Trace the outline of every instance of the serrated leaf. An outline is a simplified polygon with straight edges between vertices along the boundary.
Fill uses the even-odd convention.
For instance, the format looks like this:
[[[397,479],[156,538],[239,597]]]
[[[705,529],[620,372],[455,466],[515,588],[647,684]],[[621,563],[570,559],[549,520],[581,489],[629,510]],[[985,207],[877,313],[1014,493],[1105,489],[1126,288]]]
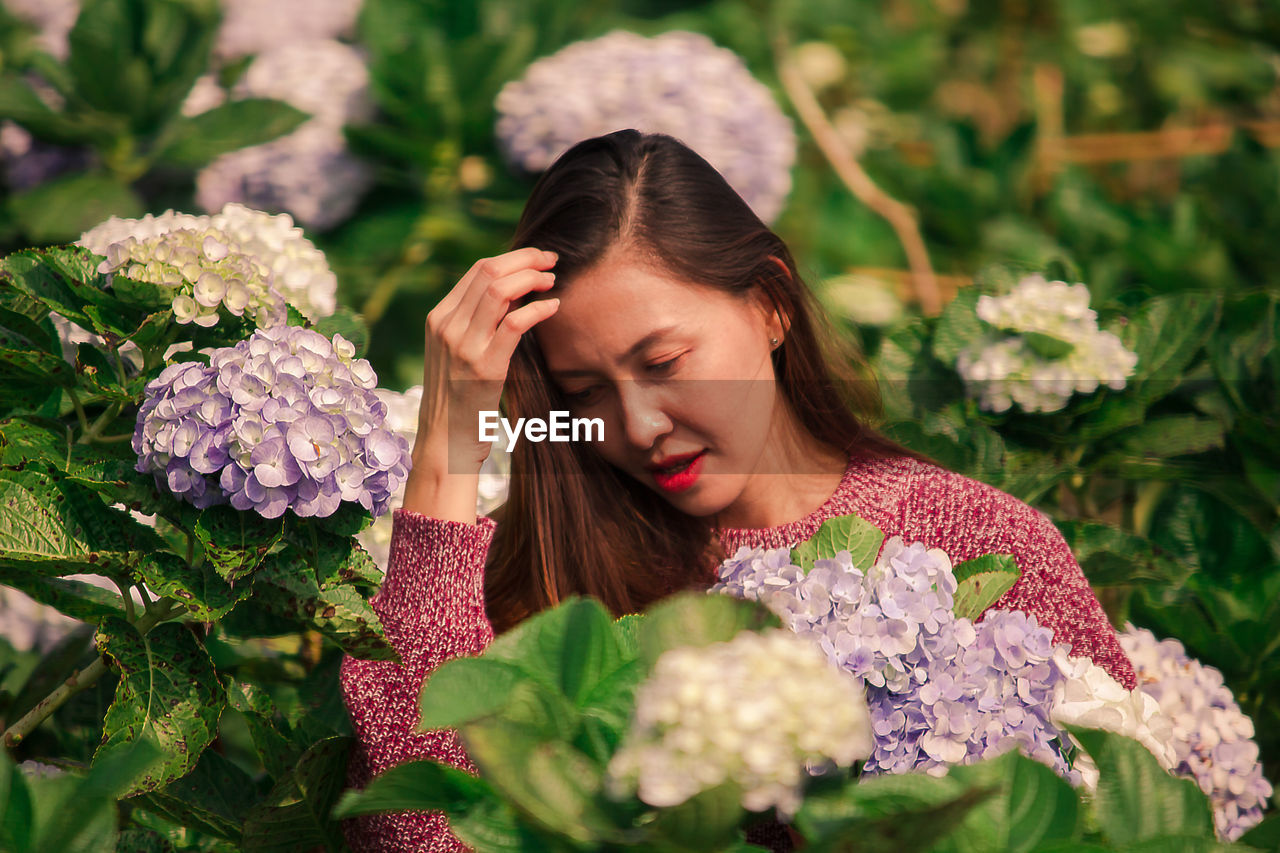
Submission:
[[[884,533],[868,522],[855,515],[849,515],[825,520],[813,536],[792,550],[792,561],[806,572],[812,569],[816,560],[833,558],[839,551],[846,550],[850,552],[854,566],[864,571],[874,564],[884,540]]]
[[[244,826],[243,849],[246,853],[305,853],[319,847],[331,851],[349,851],[338,823],[330,814],[345,785],[345,770],[353,739],[348,737],[333,737],[319,742],[305,752],[291,771],[279,779],[264,801],[253,808]]]
[[[1214,839],[1211,808],[1207,798],[1192,780],[1170,776],[1147,749],[1135,740],[1104,731],[1071,727],[1070,731],[1097,764],[1100,776],[1094,805],[1102,832],[1113,844],[1130,845],[1172,835],[1185,835],[1208,839]]]
[[[280,540],[283,534],[283,518],[267,519],[254,512],[236,510],[228,506],[216,506],[203,510],[196,523],[194,532],[204,551],[205,557],[220,576],[232,584],[241,582],[252,575],[262,564],[270,551]]]
[[[702,791],[680,804],[659,810],[656,818],[646,826],[646,830],[674,848],[692,851],[723,850],[734,842],[745,811],[741,804],[742,788],[733,782],[727,782]]]
[[[248,815],[259,795],[253,780],[238,765],[211,749],[205,749],[190,772],[160,789],[138,796],[138,803],[147,809],[162,815],[178,825],[230,841],[239,842]]]
[[[1157,584],[1170,588],[1179,588],[1194,568],[1164,555],[1149,540],[1101,523],[1073,520],[1055,522],[1092,586],[1099,587],[1122,585]]]
[[[208,654],[186,627],[172,622],[158,625],[144,636],[126,621],[110,617],[101,624],[96,640],[99,650],[113,661],[121,676],[115,697],[104,718],[103,740],[95,754],[95,762],[140,739],[152,739],[165,751],[161,763],[129,789],[129,793],[153,791],[188,773],[215,736],[226,698]]]
[[[1137,354],[1138,358],[1129,393],[1148,403],[1166,395],[1179,383],[1183,372],[1212,332],[1218,320],[1221,298],[1217,293],[1183,292],[1154,297],[1142,305],[1123,328],[1121,338],[1126,347]]]
[[[348,654],[370,660],[398,660],[396,653],[386,640],[380,621],[367,599],[353,587],[345,585],[321,590],[307,564],[291,547],[286,549],[265,562],[255,576],[254,584],[257,601],[275,613],[318,631],[338,643]]]
[[[1153,418],[1115,437],[1122,452],[1146,457],[1165,458],[1202,452],[1223,446],[1225,436],[1222,424],[1218,421],[1190,415]]]
[[[957,616],[974,621],[1016,583],[1021,574],[1012,556],[1001,554],[989,554],[955,565],[954,571],[957,582],[957,590],[954,596],[953,610]]]
[[[307,114],[285,102],[261,98],[246,98],[225,103],[194,116],[178,118],[170,128],[170,144],[161,152],[159,160],[182,168],[199,169],[223,154],[239,149],[266,143],[294,130],[308,118]]]
[[[154,593],[172,598],[183,604],[194,618],[204,622],[212,622],[225,616],[239,603],[254,594],[251,581],[232,586],[207,563],[194,567],[172,553],[160,552],[144,556],[136,568],[147,585]]]
[[[999,757],[954,769],[957,780],[969,787],[992,788],[992,796],[972,811],[948,843],[949,847],[958,851],[1028,853],[1045,845],[1073,841],[1079,833],[1080,805],[1078,794],[1050,768],[1025,756],[1015,749]]]

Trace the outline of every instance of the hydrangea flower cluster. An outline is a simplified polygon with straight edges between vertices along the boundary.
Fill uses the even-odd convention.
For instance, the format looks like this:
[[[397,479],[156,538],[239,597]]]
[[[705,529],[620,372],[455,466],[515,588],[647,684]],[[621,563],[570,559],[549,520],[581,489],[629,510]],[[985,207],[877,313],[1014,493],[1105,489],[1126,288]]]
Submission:
[[[1220,836],[1232,842],[1262,820],[1263,809],[1274,789],[1263,773],[1252,720],[1242,712],[1218,670],[1189,657],[1180,641],[1169,638],[1159,642],[1151,632],[1128,625],[1118,636],[1138,675],[1139,690],[1156,701],[1173,724],[1172,744],[1176,761],[1174,772],[1194,779],[1212,803],[1216,828]]]
[[[386,425],[405,440],[411,448],[416,440],[419,412],[423,391],[422,385],[414,385],[402,393],[380,388],[374,389],[374,393],[387,408]],[[476,510],[477,517],[487,515],[504,502],[509,488],[510,454],[495,444],[481,468]],[[379,518],[369,527],[357,534],[359,542],[384,572],[389,564],[389,552],[393,523],[392,515],[388,514]],[[392,507],[403,503],[404,491],[403,483],[392,496]]]
[[[1117,733],[1136,740],[1148,749],[1166,770],[1173,771],[1178,760],[1174,749],[1172,724],[1153,697],[1139,690],[1129,691],[1088,658],[1068,656],[1064,645],[1056,650],[1053,662],[1063,675],[1055,690],[1051,715],[1053,723],[1063,729],[1070,725],[1101,729]],[[1080,773],[1083,786],[1090,791],[1096,790],[1099,774],[1096,764],[1086,752],[1079,752],[1073,758],[1073,769]]]
[[[355,48],[334,40],[287,41],[259,54],[232,90],[233,98],[270,98],[284,101],[313,116],[293,132],[266,143],[223,154],[197,175],[197,201],[205,210],[216,210],[231,202],[241,202],[255,208],[288,212],[305,227],[324,230],[348,218],[372,180],[371,168],[348,152],[342,126],[371,118],[373,109],[369,91],[369,73],[362,56]]]
[[[1137,362],[1137,355],[1126,348],[1116,334],[1098,329],[1096,312],[1088,307],[1090,296],[1086,285],[1047,280],[1039,274],[1024,277],[1007,296],[980,296],[976,308],[977,316],[998,331],[965,348],[958,356],[956,368],[984,410],[1003,412],[1015,405],[1028,412],[1054,412],[1063,408],[1073,393],[1093,393],[1102,383],[1114,390],[1123,389]],[[1070,351],[1060,355],[1046,355],[1043,347],[1037,348],[1029,336],[1047,336],[1070,346]]]
[[[220,307],[233,316],[249,316],[258,327],[263,328],[285,323],[287,304],[272,284],[271,272],[253,256],[242,251],[226,233],[212,227],[201,229],[179,229],[140,241],[131,237],[107,247],[106,259],[99,267],[99,273],[122,273],[133,279],[163,286],[172,293],[172,310],[178,324],[194,323],[204,328],[218,324]]]
[[[766,223],[777,217],[791,188],[790,170],[795,159],[796,143],[791,121],[782,113],[767,88],[753,78],[740,57],[700,34],[674,30],[649,39],[620,29],[597,39],[573,44],[532,64],[521,79],[506,84],[496,99],[498,139],[508,161],[529,172],[541,172],[572,145],[584,139],[627,128],[670,134],[682,140],[715,167]]]
[[[222,0],[223,17],[214,51],[220,57],[233,58],[264,53],[279,47],[282,41],[299,42],[335,39],[351,34],[363,0],[226,0]]]
[[[339,334],[330,339],[308,328],[281,325],[259,330],[234,346],[213,350],[208,367],[199,363],[172,364],[148,385],[133,438],[138,471],[154,474],[158,486],[201,508],[228,502],[238,510],[253,510],[267,518],[279,517],[289,508],[298,516],[328,517],[337,510],[341,501],[355,501],[376,516],[385,513],[392,496],[407,476],[410,461],[408,444],[385,425],[386,407],[372,391],[377,380],[367,360],[355,358],[354,346]]]
[[[720,567],[719,580],[709,590],[763,602],[779,616],[786,627],[818,644],[831,662],[849,671],[865,684],[876,745],[863,771],[902,773],[916,768],[940,776],[950,764],[969,764],[1016,747],[1075,782],[1063,756],[1062,734],[1049,719],[1051,702],[1062,676],[1053,663],[1052,631],[1019,611],[989,611],[978,625],[953,613],[953,597],[958,585],[946,554],[894,537],[885,543],[879,559],[865,574],[854,565],[847,551],[816,562],[808,574],[791,563],[789,549],[742,548]]]
[[[270,287],[312,321],[332,314],[336,309],[337,280],[324,255],[286,213],[273,215],[230,202],[216,215],[194,215],[169,211],[159,216],[149,214],[140,219],[112,218],[83,234],[77,244],[106,257],[112,244],[123,243],[131,239],[144,243],[178,230],[217,231],[234,251],[251,257],[269,272]]]
[[[800,807],[803,778],[808,767],[849,766],[868,755],[872,744],[865,698],[858,682],[828,663],[812,644],[783,629],[762,632],[742,631],[730,641],[703,647],[683,647],[667,650],[658,658],[651,676],[638,687],[631,730],[608,766],[607,785],[612,795],[621,799],[635,790],[642,801],[660,807],[680,804],[699,792],[732,779],[742,787],[742,806],[755,812],[775,805],[785,818]]]

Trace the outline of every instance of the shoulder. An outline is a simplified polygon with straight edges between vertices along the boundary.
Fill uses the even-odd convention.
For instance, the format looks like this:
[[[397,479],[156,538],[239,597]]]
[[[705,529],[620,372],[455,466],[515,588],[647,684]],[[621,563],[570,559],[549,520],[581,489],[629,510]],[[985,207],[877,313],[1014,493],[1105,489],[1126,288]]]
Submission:
[[[1066,544],[1050,517],[1019,499],[988,484],[926,462],[911,460],[912,469],[902,515],[902,535],[924,541],[932,547],[939,547],[960,560],[994,552],[1045,556],[1045,551],[1055,551],[1066,548]]]

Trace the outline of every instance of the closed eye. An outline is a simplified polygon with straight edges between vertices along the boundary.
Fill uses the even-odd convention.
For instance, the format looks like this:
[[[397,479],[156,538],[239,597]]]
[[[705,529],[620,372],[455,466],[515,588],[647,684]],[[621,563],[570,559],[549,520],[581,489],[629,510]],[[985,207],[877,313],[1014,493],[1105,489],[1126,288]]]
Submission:
[[[665,375],[671,372],[679,361],[683,358],[683,354],[663,362],[647,365],[646,368],[649,372],[659,375]]]

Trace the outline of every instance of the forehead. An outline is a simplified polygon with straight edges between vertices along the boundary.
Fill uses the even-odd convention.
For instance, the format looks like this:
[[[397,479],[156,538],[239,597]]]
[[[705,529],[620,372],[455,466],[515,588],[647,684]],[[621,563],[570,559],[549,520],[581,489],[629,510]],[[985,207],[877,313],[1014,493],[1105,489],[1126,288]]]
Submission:
[[[532,330],[550,369],[554,371],[619,361],[634,344],[655,330],[671,326],[684,333],[695,333],[733,307],[736,300],[728,295],[708,287],[674,278],[669,273],[644,265],[607,258],[599,264],[576,276],[562,288],[556,288],[561,304],[555,315],[540,323]]]

